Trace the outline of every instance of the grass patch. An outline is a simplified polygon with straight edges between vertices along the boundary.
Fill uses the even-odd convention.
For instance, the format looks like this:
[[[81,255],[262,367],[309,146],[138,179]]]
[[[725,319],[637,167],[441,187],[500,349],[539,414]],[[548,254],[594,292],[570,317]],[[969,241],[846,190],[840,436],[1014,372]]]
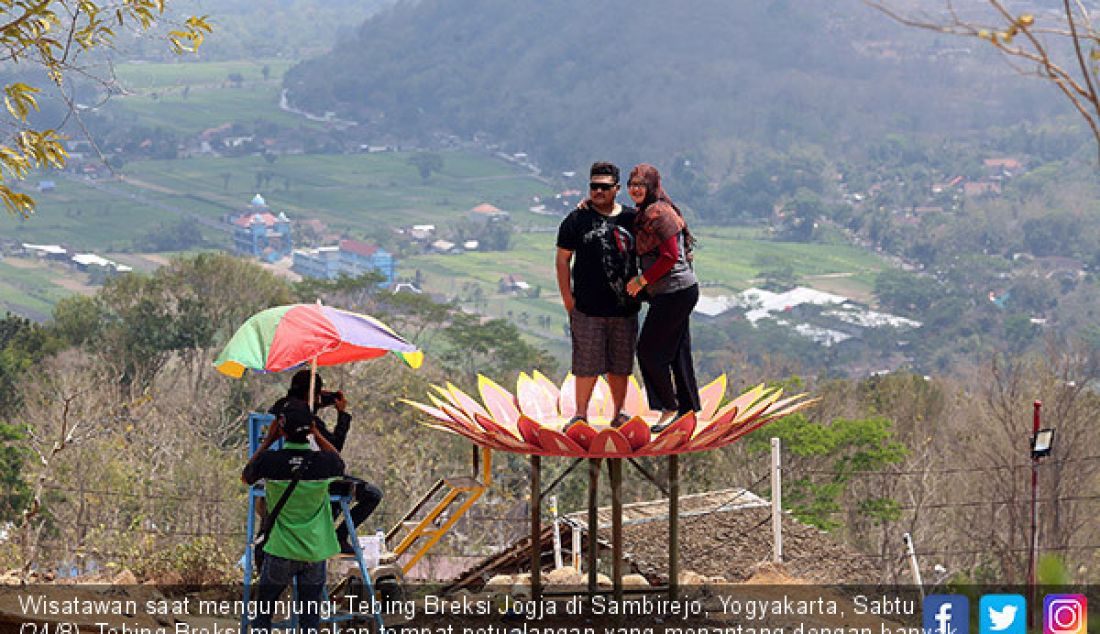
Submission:
[[[40,320],[47,318],[52,312],[54,305],[63,298],[73,294],[73,290],[62,286],[57,282],[67,280],[71,283],[75,279],[82,279],[83,275],[58,265],[20,260],[21,267],[13,265],[9,259],[0,260],[0,309]]]
[[[272,59],[268,60],[243,60],[216,62],[189,62],[185,61],[156,63],[133,62],[115,65],[115,75],[127,91],[141,91],[168,87],[199,86],[219,86],[226,82],[231,74],[240,74],[247,83],[263,81],[263,68],[267,65],[269,72],[268,81],[281,82],[284,75],[296,62],[284,59]]]

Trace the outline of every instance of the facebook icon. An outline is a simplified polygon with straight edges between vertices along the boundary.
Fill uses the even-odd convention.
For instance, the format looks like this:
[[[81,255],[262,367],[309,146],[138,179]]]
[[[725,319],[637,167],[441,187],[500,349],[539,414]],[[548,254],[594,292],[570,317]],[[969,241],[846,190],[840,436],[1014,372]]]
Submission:
[[[967,597],[962,595],[931,595],[925,598],[923,605],[923,632],[930,634],[969,634],[969,602]]]

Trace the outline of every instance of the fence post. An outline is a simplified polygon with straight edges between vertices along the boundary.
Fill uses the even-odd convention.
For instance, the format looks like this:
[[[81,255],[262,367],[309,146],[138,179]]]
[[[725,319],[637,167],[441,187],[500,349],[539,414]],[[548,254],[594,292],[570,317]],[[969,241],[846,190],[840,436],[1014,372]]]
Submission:
[[[563,567],[562,546],[560,527],[560,522],[557,503],[557,496],[549,496],[549,505],[553,520],[553,546],[555,569],[560,569]]]
[[[782,527],[782,481],[780,455],[780,439],[776,437],[771,437],[772,509],[773,547],[773,562],[782,564],[783,558]]]
[[[917,585],[922,602],[923,602],[925,595],[923,583],[917,558],[916,556],[912,538],[910,533],[907,532],[903,534],[903,539],[907,550],[907,554],[909,559],[914,583]]]

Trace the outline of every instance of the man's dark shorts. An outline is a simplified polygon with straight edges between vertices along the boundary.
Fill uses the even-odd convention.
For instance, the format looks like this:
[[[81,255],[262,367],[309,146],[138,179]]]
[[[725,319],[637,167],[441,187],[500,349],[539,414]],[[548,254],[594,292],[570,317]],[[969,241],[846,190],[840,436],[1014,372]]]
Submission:
[[[572,373],[576,376],[590,377],[604,374],[627,375],[632,374],[635,346],[637,335],[637,316],[623,317],[603,317],[589,316],[575,309],[570,313],[570,322],[572,337]]]

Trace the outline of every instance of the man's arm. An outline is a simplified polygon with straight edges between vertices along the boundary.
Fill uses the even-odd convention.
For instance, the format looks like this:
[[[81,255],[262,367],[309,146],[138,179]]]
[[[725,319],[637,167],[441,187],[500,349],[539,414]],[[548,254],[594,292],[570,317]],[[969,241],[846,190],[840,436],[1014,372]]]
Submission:
[[[555,266],[557,281],[563,304],[567,313],[571,313],[574,308],[575,302],[571,287],[571,272],[570,265],[573,254],[573,251],[558,247],[555,259]]]
[[[337,411],[337,422],[334,428],[332,436],[328,439],[338,451],[342,451],[349,431],[352,418],[351,414],[346,411],[347,405],[347,400],[341,391],[338,398],[335,402],[335,408]]]
[[[271,446],[277,440],[282,436],[282,417],[280,416],[275,418],[268,428],[267,433],[261,444],[252,456],[242,472],[242,482],[251,485],[260,478],[256,474],[256,464],[260,456],[264,454]]]
[[[316,440],[319,450],[328,453],[339,454],[339,452],[336,448],[324,435],[320,433],[315,420],[312,429],[311,427],[311,432]]]

